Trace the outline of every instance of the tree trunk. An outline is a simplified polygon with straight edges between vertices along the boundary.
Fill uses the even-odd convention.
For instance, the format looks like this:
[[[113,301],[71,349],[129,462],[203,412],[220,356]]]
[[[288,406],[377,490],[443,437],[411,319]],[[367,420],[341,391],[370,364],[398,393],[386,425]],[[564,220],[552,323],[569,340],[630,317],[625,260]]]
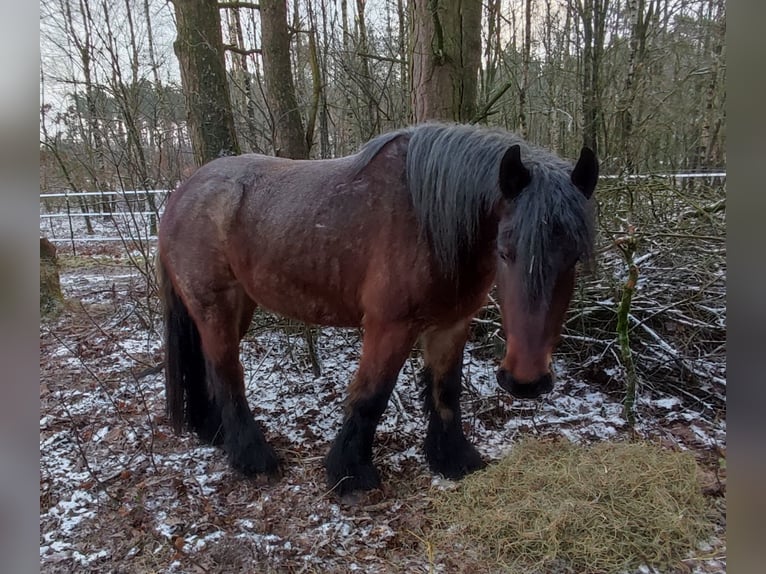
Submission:
[[[54,315],[61,307],[64,301],[60,286],[60,281],[56,247],[46,238],[40,238],[40,309],[41,315]]]
[[[329,128],[329,120],[330,112],[328,104],[327,90],[324,84],[329,76],[328,69],[328,63],[327,48],[330,36],[328,24],[326,4],[323,0],[321,3],[322,25],[322,39],[320,57],[320,72],[323,83],[321,87],[320,96],[319,129],[320,158],[322,159],[331,157],[331,152]],[[316,42],[320,44],[318,37]]]
[[[409,83],[409,71],[407,63],[409,54],[407,52],[408,41],[407,34],[407,23],[406,18],[407,13],[404,0],[397,0],[398,32],[398,56],[400,60],[399,78],[400,88],[401,108],[402,110],[401,117],[405,118],[410,116],[410,101],[408,89]]]
[[[221,32],[219,8],[216,0],[174,0],[177,28],[177,38],[173,47],[180,63],[181,77],[186,101],[188,124],[195,161],[198,166],[220,156],[240,154],[240,150],[236,135],[228,85]]]
[[[238,98],[236,90],[233,99],[237,103],[238,111],[245,119],[244,133],[246,141],[244,148],[253,151],[257,149],[258,135],[256,129],[257,123],[251,78],[248,66],[248,54],[244,53],[246,49],[242,27],[240,14],[238,6],[228,9],[228,15],[230,35],[230,43],[243,52],[232,56],[232,60],[237,72],[235,76],[237,82],[241,81],[241,91]]]
[[[285,0],[261,0],[260,5],[262,37],[262,52],[267,102],[272,117],[275,155],[299,159],[309,157],[301,116],[298,108],[292,72]]]
[[[634,119],[633,108],[637,95],[640,78],[638,73],[643,63],[645,41],[648,23],[652,16],[654,0],[650,0],[648,10],[645,10],[645,0],[628,0],[627,8],[631,22],[631,34],[629,44],[628,64],[624,87],[617,111],[619,120],[621,156],[627,173],[633,173],[636,168],[634,157],[637,151],[637,147],[633,141]]]
[[[104,144],[99,119],[100,115],[96,102],[97,85],[93,59],[96,54],[93,43],[93,35],[92,28],[94,24],[89,3],[80,0],[78,4],[80,14],[82,18],[81,25],[84,38],[80,38],[77,30],[78,26],[73,18],[70,3],[66,2],[65,6],[67,27],[71,31],[69,35],[80,57],[85,85],[86,113],[87,120],[83,131],[84,138],[88,145],[86,152],[88,157],[87,167],[95,190],[102,192],[100,206],[95,206],[96,211],[108,214],[111,210],[111,203],[106,200],[103,192],[108,191],[108,186],[104,180],[106,171],[105,162]],[[87,225],[90,231],[90,220]],[[87,202],[87,198],[80,201]]]
[[[715,152],[717,145],[717,136],[723,121],[722,114],[723,106],[719,101],[719,76],[722,70],[723,52],[725,41],[725,0],[715,0],[715,16],[712,15],[713,10],[711,5],[711,22],[714,22],[712,36],[711,62],[705,97],[705,109],[701,131],[701,141],[698,168],[709,168],[713,162],[717,163],[722,160]]]
[[[583,27],[583,50],[582,59],[583,65],[582,84],[583,144],[599,154],[598,143],[603,121],[600,102],[601,98],[601,63],[603,54],[605,35],[605,26],[609,5],[609,0],[576,0],[579,14]]]
[[[362,100],[366,109],[361,115],[361,131],[362,139],[367,140],[380,131],[380,123],[378,115],[378,105],[374,96],[374,85],[369,63],[369,50],[367,38],[367,27],[365,17],[366,0],[356,0],[357,14],[357,31],[358,35],[357,52],[359,63],[360,77],[359,82],[362,93]]]
[[[482,3],[477,1],[413,0],[412,27],[411,94],[413,120],[417,122],[433,119],[467,122],[473,119],[476,111],[477,78],[481,53],[481,43],[480,32]]]
[[[486,64],[481,87],[481,101],[488,102],[491,97],[491,92],[494,86],[498,71],[498,66],[502,51],[501,36],[501,27],[500,0],[489,0],[487,7],[487,24],[488,28],[487,41],[485,48],[484,59]]]
[[[531,62],[531,58],[532,0],[525,0],[524,31],[524,44],[522,56],[522,82],[519,91],[519,100],[518,129],[520,134],[524,139],[528,138],[528,124],[526,114],[526,105],[529,86],[529,70]]]

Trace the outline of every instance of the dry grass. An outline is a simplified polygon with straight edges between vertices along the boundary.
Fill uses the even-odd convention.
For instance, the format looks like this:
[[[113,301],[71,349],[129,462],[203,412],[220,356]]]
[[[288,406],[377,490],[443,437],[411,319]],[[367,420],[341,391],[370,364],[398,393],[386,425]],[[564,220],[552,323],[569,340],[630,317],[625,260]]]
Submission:
[[[662,568],[677,564],[710,533],[709,504],[700,490],[698,467],[692,454],[667,450],[646,442],[623,443],[608,442],[581,447],[564,440],[529,440],[517,444],[509,456],[466,479],[454,490],[438,492],[434,497],[434,528],[431,535],[438,552],[453,551],[457,541],[484,556],[487,572],[537,572],[618,573],[644,565]]]

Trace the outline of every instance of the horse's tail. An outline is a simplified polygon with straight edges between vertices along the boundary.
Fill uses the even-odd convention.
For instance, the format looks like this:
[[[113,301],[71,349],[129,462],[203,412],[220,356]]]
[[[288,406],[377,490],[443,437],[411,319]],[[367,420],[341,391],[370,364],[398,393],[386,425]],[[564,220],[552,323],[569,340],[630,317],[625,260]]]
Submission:
[[[185,423],[194,430],[200,430],[212,406],[207,391],[205,362],[198,329],[190,315],[185,304],[176,291],[168,276],[166,268],[158,256],[156,265],[159,289],[163,303],[164,313],[165,371],[166,412],[176,433],[180,433]]]

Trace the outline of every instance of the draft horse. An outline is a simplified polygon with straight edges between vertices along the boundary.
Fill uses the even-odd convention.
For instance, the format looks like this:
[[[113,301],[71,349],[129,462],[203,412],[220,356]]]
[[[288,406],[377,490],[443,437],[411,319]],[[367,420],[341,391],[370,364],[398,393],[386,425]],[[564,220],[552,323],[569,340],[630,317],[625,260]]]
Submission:
[[[356,376],[349,386],[342,425],[324,461],[328,483],[339,494],[378,487],[381,481],[372,460],[374,434],[404,362],[418,339],[423,352],[422,398],[428,421],[424,445],[425,456],[432,471],[455,480],[485,465],[476,448],[464,437],[460,409],[462,357],[472,318],[485,303],[493,284],[497,285],[507,345],[497,376],[498,385],[516,397],[534,398],[553,389],[551,358],[573,291],[576,261],[590,259],[593,249],[593,192],[599,175],[595,153],[584,147],[575,165],[529,144],[511,132],[465,125],[421,124],[378,136],[353,155],[336,159],[299,161],[252,154],[219,158],[201,167],[170,196],[159,230],[159,268],[165,311],[167,411],[177,434],[185,424],[206,441],[222,445],[232,466],[246,475],[278,473],[279,459],[255,421],[246,400],[239,346],[257,307],[311,324],[363,328],[362,352]]]

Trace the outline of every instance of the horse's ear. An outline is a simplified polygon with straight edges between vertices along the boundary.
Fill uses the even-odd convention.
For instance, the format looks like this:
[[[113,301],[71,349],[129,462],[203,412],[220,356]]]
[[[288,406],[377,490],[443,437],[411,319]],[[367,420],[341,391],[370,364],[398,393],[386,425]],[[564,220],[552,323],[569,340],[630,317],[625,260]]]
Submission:
[[[500,163],[499,178],[499,186],[505,198],[510,200],[514,198],[528,185],[531,180],[531,176],[529,171],[521,162],[520,145],[512,145],[505,153]]]
[[[581,151],[580,156],[571,174],[571,180],[574,185],[583,192],[586,198],[590,198],[595,188],[598,179],[599,171],[599,167],[597,159],[593,151],[587,147],[583,147]]]

